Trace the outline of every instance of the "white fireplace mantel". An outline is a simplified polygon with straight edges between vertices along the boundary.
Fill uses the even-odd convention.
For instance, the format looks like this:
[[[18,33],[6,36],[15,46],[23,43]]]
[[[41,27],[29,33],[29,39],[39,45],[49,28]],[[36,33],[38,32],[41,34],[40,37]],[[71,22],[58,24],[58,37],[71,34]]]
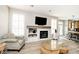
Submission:
[[[33,25],[35,26],[31,25],[28,25],[27,28],[51,28],[51,26],[43,25]]]

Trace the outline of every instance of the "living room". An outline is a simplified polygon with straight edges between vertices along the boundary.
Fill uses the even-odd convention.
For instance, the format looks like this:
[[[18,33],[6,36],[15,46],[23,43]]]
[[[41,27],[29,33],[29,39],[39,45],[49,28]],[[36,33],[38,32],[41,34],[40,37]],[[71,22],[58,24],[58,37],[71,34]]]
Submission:
[[[75,21],[73,20],[78,21],[78,17],[77,17],[78,12],[77,11],[79,10],[76,10],[79,6],[67,6],[61,5],[63,6],[48,5],[50,6],[46,5],[0,5],[0,21],[1,19],[0,26],[0,52],[4,54],[42,54],[40,53],[45,54],[68,54],[79,53],[78,50],[79,52],[78,46],[78,42],[72,41],[74,40],[68,40],[72,37],[68,35],[71,33],[69,32],[67,31],[71,31],[69,29],[73,30],[73,26],[69,25],[69,20],[73,21]],[[54,37],[55,30],[57,30],[58,36],[58,40],[54,40],[53,35]],[[66,13],[71,12],[68,14]],[[61,10],[62,8],[62,12]],[[73,43],[73,47],[72,45]]]

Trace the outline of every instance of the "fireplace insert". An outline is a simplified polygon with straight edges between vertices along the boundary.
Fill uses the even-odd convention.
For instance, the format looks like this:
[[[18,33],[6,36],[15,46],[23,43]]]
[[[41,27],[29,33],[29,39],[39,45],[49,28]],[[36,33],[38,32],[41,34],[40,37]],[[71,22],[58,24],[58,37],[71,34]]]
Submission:
[[[40,39],[43,38],[48,38],[48,31],[40,31]]]

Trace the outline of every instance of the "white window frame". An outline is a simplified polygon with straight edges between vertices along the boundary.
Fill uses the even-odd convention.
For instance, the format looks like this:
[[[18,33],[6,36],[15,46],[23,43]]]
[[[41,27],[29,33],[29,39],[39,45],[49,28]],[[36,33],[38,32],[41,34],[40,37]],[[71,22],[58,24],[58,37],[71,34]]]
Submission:
[[[11,25],[10,25],[11,27],[10,29],[11,29],[10,32],[11,30],[11,34],[12,33],[16,36],[20,36],[21,37],[25,35],[25,15],[23,13],[19,13],[14,11],[15,12],[12,12],[10,16],[11,16],[10,20],[11,19],[10,23],[11,23]],[[12,32],[12,21],[13,14],[19,14],[24,15],[24,34],[22,35],[16,35]]]

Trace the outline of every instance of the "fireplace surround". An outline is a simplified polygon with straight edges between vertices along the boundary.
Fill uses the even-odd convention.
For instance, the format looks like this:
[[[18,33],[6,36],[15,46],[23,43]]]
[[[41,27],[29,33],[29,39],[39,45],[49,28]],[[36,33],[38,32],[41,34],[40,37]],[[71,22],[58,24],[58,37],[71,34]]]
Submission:
[[[36,26],[27,26],[28,30],[27,31],[28,35],[27,33],[27,41],[29,42],[33,42],[43,40],[48,40],[46,39],[51,38],[51,33],[50,35],[51,31],[51,26],[40,26],[34,25]],[[32,29],[29,29],[30,28]]]

